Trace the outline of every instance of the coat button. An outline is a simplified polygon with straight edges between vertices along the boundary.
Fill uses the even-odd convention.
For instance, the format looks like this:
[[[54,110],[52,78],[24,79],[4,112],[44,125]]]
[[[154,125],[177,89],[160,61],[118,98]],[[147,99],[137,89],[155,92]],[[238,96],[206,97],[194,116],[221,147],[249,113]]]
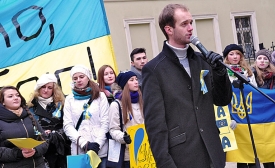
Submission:
[[[199,109],[196,105],[195,109],[198,110]]]
[[[198,129],[201,131],[199,132],[203,132],[203,129],[202,128]]]
[[[189,85],[188,84],[188,89],[191,90],[191,86]]]

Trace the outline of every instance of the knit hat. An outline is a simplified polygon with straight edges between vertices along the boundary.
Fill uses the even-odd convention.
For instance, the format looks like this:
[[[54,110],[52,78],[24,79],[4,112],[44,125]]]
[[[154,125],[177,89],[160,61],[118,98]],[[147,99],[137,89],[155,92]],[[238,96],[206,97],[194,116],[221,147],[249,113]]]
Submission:
[[[261,49],[263,50],[259,50],[255,55],[256,60],[258,56],[263,55],[265,56],[269,59],[270,63],[272,59],[271,58],[271,52],[270,51],[266,49]]]
[[[230,51],[234,50],[238,50],[239,51],[243,54],[244,54],[243,49],[241,46],[234,44],[229,44],[231,45],[227,45],[224,50],[223,52],[223,56],[226,57]]]
[[[137,76],[134,72],[130,71],[126,71],[128,72],[120,72],[116,79],[116,83],[121,87],[122,90],[128,81],[132,76]]]
[[[91,72],[86,66],[82,65],[78,64],[80,65],[76,65],[71,69],[70,74],[71,78],[72,78],[74,74],[79,72],[85,74],[90,80],[91,78]]]
[[[57,79],[54,74],[43,74],[37,81],[36,85],[34,89],[37,90],[39,89],[46,84],[51,82],[56,83],[57,83]]]

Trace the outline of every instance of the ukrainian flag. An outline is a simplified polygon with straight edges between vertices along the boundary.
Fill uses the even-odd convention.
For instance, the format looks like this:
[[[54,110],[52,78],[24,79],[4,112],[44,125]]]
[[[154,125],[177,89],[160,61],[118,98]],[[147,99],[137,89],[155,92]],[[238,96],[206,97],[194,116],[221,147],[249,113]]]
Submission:
[[[244,85],[244,98],[242,97],[239,89],[233,88],[233,96],[231,104],[229,105],[229,109],[232,117],[238,124],[236,129],[234,131],[238,147],[239,149],[227,152],[227,161],[232,162],[253,163],[255,162],[254,158],[255,158],[252,146],[249,132],[247,122],[247,118],[244,109],[244,105],[242,102],[243,98],[247,106],[247,110],[250,120],[257,153],[259,159],[261,163],[268,162],[275,162],[275,104],[249,85]],[[258,88],[263,92],[273,99],[275,99],[275,90],[264,89]]]
[[[7,85],[13,85],[19,87],[21,92],[26,95],[32,92],[37,79],[43,74],[47,72],[52,73],[56,75],[65,94],[70,92],[70,80],[69,72],[72,66],[76,64],[83,64],[91,68],[95,81],[97,70],[104,64],[108,64],[117,70],[110,33],[104,6],[103,0],[73,0],[69,1],[61,0],[5,0],[0,2],[0,48],[1,52],[0,73],[0,87]]]

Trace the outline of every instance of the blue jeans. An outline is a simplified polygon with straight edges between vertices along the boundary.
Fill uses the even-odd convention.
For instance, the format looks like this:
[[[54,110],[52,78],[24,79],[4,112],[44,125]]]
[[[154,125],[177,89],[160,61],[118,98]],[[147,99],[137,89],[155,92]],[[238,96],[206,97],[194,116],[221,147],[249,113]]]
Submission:
[[[106,168],[107,157],[100,158],[101,160],[101,162],[98,166],[98,168]]]

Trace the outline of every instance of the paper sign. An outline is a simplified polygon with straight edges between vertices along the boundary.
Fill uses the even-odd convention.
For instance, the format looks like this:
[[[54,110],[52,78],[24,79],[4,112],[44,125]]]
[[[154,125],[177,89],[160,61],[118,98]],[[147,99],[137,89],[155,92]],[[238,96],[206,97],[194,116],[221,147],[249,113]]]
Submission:
[[[131,126],[127,128],[127,132],[128,132],[132,140],[132,142],[133,143],[129,144],[130,166],[132,168],[156,168],[156,164],[150,147],[147,135],[144,124],[138,124],[140,125]]]
[[[38,141],[31,138],[17,138],[13,139],[6,139],[8,140],[13,143],[13,144],[19,148],[22,148],[31,149],[45,142],[46,141]]]

